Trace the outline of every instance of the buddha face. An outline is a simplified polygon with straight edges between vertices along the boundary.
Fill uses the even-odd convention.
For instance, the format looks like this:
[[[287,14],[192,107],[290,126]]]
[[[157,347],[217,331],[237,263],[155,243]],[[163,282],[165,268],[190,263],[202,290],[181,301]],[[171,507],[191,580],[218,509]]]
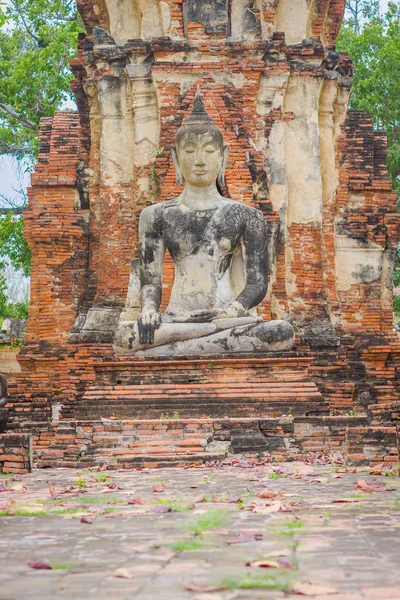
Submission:
[[[223,161],[223,151],[215,137],[209,133],[198,134],[192,133],[187,133],[181,140],[178,147],[178,159],[180,171],[185,181],[195,187],[207,187],[215,183],[217,179],[221,169]]]

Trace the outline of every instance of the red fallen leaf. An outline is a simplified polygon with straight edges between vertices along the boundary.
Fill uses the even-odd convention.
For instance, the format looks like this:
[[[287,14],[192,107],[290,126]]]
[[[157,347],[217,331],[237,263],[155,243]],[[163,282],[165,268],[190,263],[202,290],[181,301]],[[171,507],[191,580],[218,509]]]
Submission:
[[[168,506],[164,505],[155,505],[150,507],[150,512],[155,513],[165,513],[172,512],[172,508]]]
[[[388,488],[384,488],[381,484],[370,484],[365,481],[360,479],[357,483],[356,487],[360,489],[365,492],[370,492],[368,493],[375,492],[386,491],[387,489]]]
[[[142,498],[134,498],[128,502],[128,505],[143,505],[148,503],[148,501]]]
[[[82,523],[88,524],[92,524],[92,520],[88,517],[86,516],[82,516],[81,520],[79,521]]]
[[[232,545],[230,544],[235,544],[246,543],[256,541],[262,541],[263,539],[263,534],[259,533],[244,532],[237,534],[237,537],[232,540],[227,541],[227,544]]]
[[[112,490],[116,489],[120,490],[124,489],[122,488],[115,483],[109,483],[111,484],[107,484],[106,487]]]
[[[293,565],[291,561],[286,558],[282,557],[279,557],[278,559],[278,563],[280,568],[287,568],[289,569],[293,567]]]
[[[203,592],[208,592],[221,591],[227,588],[225,587],[227,586],[219,585],[212,585],[198,584],[194,582],[187,582],[189,583],[185,584],[185,589],[190,590],[188,591]]]
[[[291,507],[296,508],[301,508],[308,507],[309,505],[309,503],[307,501],[303,500],[298,500],[296,501],[290,501],[289,504]]]
[[[331,501],[331,503],[356,503],[360,501],[359,499],[349,498],[339,498]]]
[[[334,479],[337,479],[342,478],[342,475],[337,474],[333,474],[331,477]]]
[[[160,493],[164,492],[166,485],[165,481],[161,483],[155,483],[152,485],[152,489],[153,493]]]
[[[27,562],[27,563],[30,568],[37,569],[48,570],[52,570],[52,566],[50,564],[37,560],[31,560]]]
[[[195,489],[199,487],[195,484],[193,484],[189,487],[192,489]]]
[[[279,568],[279,565],[277,561],[270,560],[266,559],[259,559],[261,560],[256,560],[249,562],[246,563],[246,566],[264,568]]]
[[[332,587],[316,585],[307,583],[297,583],[292,586],[291,591],[292,593],[305,596],[316,596],[325,595],[338,594],[340,591]]]
[[[59,493],[59,492],[56,487],[49,483],[48,484],[50,496],[52,498],[57,497]]]
[[[123,516],[123,513],[108,513],[103,516],[106,518],[115,518]]]
[[[268,490],[262,490],[258,495],[259,498],[269,499],[274,498],[283,498],[283,495],[279,492],[275,492]]]

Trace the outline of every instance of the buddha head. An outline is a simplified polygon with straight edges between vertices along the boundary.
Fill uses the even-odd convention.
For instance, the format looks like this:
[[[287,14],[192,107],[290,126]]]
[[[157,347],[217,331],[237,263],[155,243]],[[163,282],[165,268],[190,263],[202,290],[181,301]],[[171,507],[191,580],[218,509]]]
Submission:
[[[171,147],[172,155],[177,176],[177,185],[181,185],[183,180],[195,187],[207,187],[217,182],[221,188],[224,184],[224,176],[229,151],[228,146],[224,145],[222,132],[215,124],[213,120],[207,113],[198,87],[191,114],[184,119],[176,135],[176,145]]]

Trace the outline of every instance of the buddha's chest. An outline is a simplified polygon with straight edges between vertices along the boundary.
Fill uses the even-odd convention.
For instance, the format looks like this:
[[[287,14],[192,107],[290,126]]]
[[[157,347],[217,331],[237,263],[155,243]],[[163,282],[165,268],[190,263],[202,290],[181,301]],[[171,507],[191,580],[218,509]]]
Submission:
[[[241,229],[239,222],[233,227],[227,227],[222,215],[218,215],[215,210],[205,211],[183,211],[178,209],[173,211],[168,211],[163,223],[163,236],[164,242],[173,259],[178,260],[186,256],[205,255],[217,258],[234,251],[239,241]]]

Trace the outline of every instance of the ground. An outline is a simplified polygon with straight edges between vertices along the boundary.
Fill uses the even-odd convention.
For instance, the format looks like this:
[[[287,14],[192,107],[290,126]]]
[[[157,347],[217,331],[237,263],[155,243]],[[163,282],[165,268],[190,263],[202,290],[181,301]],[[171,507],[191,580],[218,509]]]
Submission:
[[[296,599],[302,593],[320,599],[355,600],[400,599],[400,572],[398,568],[400,529],[400,481],[397,470],[346,468],[321,457],[307,463],[294,463],[257,465],[239,456],[228,464],[184,469],[135,470],[127,471],[48,469],[21,476],[0,477],[0,600],[59,599],[136,600],[195,600]]]

